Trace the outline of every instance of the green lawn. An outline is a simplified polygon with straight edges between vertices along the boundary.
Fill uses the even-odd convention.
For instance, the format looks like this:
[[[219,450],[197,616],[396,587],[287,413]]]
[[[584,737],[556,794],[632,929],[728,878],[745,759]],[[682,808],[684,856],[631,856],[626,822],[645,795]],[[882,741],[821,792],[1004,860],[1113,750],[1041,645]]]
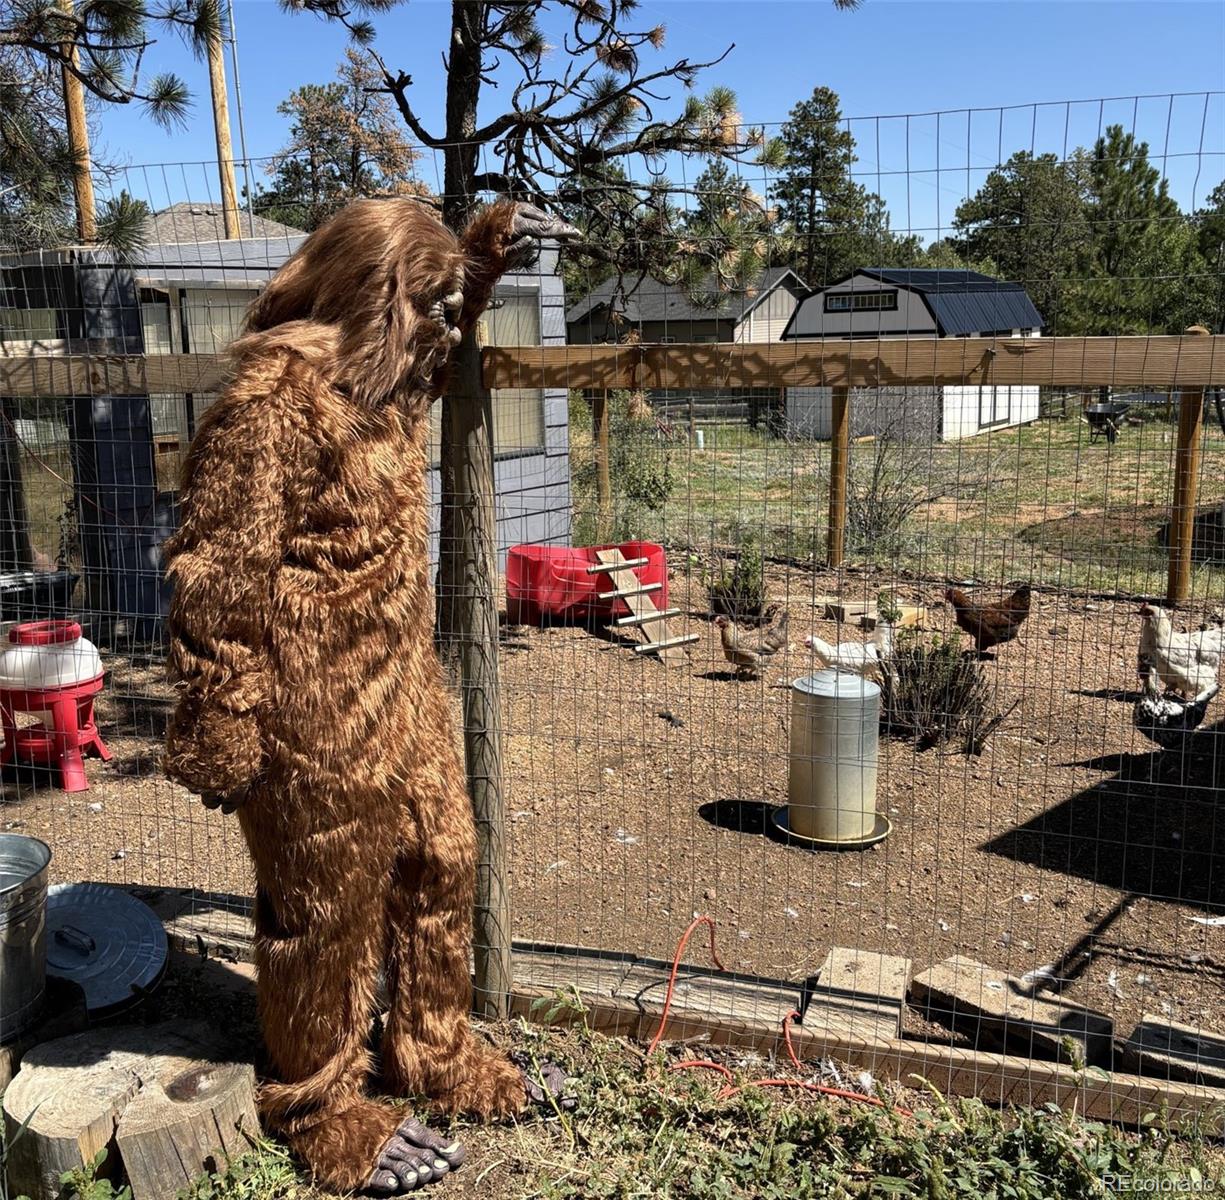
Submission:
[[[1167,555],[1158,535],[1168,518],[1173,489],[1174,425],[1162,416],[1124,428],[1113,447],[1103,440],[1091,444],[1084,421],[1054,419],[934,446],[888,446],[862,441],[851,448],[851,524],[857,497],[891,500],[904,493],[921,499],[893,536],[867,535],[849,543],[848,561],[874,561],[891,569],[995,581],[1025,578],[1051,586],[1145,594],[1164,591]],[[829,444],[774,439],[736,424],[705,426],[705,449],[661,442],[653,453],[668,458],[675,486],[662,510],[629,509],[616,534],[627,531],[698,551],[737,546],[749,532],[760,539],[768,555],[823,559],[827,531]],[[1225,501],[1225,436],[1213,420],[1205,423],[1198,496],[1200,512]],[[1196,595],[1220,595],[1225,581],[1225,564],[1196,566],[1194,588]],[[876,465],[883,483],[874,490],[867,483]],[[589,439],[577,452],[588,453]]]

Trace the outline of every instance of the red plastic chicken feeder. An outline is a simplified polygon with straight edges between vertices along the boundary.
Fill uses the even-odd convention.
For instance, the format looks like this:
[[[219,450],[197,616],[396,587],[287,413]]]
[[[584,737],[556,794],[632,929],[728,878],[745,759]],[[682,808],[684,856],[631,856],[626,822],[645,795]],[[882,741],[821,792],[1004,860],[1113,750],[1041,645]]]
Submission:
[[[618,549],[627,561],[646,559],[645,563],[632,569],[640,585],[650,588],[652,599],[660,609],[667,608],[668,582],[666,555],[662,546],[651,542],[632,541],[613,546],[581,547],[562,547],[522,544],[509,549],[506,568],[507,620],[513,624],[541,626],[553,621],[584,623],[610,619],[629,612],[624,600],[599,598],[610,589],[608,575],[590,572],[589,568],[600,563],[596,551]]]
[[[70,620],[48,620],[15,625],[8,633],[9,646],[0,657],[0,721],[3,725],[4,742],[0,766],[20,760],[59,768],[62,788],[69,792],[88,790],[83,764],[83,754],[92,753],[109,762],[111,755],[98,733],[93,714],[94,698],[103,686],[104,675],[97,649],[83,635],[79,624]],[[39,715],[40,723],[22,727],[17,726],[17,713]]]

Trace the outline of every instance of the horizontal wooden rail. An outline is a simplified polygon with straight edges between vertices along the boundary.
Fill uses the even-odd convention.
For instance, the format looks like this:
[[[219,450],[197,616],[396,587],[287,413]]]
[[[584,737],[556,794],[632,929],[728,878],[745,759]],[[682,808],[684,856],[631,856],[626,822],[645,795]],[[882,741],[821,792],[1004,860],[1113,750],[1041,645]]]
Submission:
[[[224,384],[229,368],[226,356],[211,354],[187,355],[52,355],[6,356],[0,353],[0,394],[7,396],[49,396],[138,395],[168,393],[204,393],[218,391]]]
[[[1225,336],[1186,335],[1016,339],[946,338],[857,339],[852,341],[488,347],[482,351],[484,383],[491,388],[686,388],[700,390],[794,386],[867,387],[978,384],[1167,389],[1225,387]],[[225,355],[0,355],[0,395],[45,396],[210,392],[222,387],[229,367]]]
[[[857,339],[853,341],[488,347],[483,352],[485,385],[491,388],[683,388],[702,389],[798,386],[865,387],[977,384],[1149,388],[1225,386],[1225,336],[1182,335],[1081,338],[923,338]]]

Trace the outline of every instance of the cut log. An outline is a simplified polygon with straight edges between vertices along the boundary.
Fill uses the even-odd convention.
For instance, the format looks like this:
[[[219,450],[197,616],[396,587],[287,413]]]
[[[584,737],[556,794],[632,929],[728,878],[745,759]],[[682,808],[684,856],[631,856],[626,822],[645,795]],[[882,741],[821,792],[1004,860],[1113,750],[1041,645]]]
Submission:
[[[826,957],[815,980],[806,987],[802,1022],[806,1032],[821,1032],[860,1037],[869,1040],[891,1040],[901,1036],[905,998],[911,975],[911,959],[835,946]]]
[[[18,1072],[24,1055],[33,1047],[43,1042],[85,1030],[88,1026],[88,1018],[83,988],[74,982],[52,976],[47,978],[44,1009],[38,1021],[29,1029],[15,1039],[0,1047],[0,1095]]]
[[[910,1001],[929,1019],[948,1024],[972,1037],[976,1047],[984,1049],[1009,1049],[1037,1058],[1068,1062],[1068,1039],[1077,1044],[1086,1064],[1111,1067],[1113,1024],[1107,1015],[1065,1002],[1056,997],[1037,994],[1019,979],[986,965],[955,955],[917,976],[911,984]]]
[[[8,1181],[11,1192],[38,1200],[53,1200],[60,1192],[60,1175],[91,1161],[100,1148],[108,1148],[107,1171],[127,1168],[135,1200],[170,1200],[202,1173],[223,1166],[224,1156],[243,1152],[260,1133],[256,1116],[254,1071],[250,1064],[227,1062],[215,1034],[202,1025],[174,1023],[157,1026],[104,1028],[39,1045],[25,1054],[20,1070],[3,1096],[4,1119],[10,1140]],[[28,1125],[17,1138],[16,1132],[28,1118]]]
[[[1218,1032],[1175,1023],[1160,1015],[1145,1014],[1123,1046],[1123,1058],[1127,1069],[1145,1076],[1199,1083],[1220,1087],[1225,1085],[1225,1036]]]

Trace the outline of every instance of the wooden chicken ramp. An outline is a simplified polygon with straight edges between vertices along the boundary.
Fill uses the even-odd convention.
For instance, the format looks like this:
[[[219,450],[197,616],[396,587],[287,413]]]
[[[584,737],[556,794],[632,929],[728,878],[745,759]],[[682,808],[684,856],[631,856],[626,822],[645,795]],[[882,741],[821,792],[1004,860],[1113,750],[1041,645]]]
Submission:
[[[609,580],[612,589],[598,594],[601,600],[622,600],[630,610],[629,616],[613,617],[613,628],[638,627],[646,637],[645,643],[634,648],[636,654],[656,653],[665,665],[677,665],[688,661],[683,647],[700,639],[698,634],[673,635],[669,623],[670,618],[681,614],[678,608],[657,609],[651,595],[663,587],[659,584],[641,584],[633,568],[647,565],[647,558],[628,559],[616,548],[595,551],[600,562],[587,568],[587,574],[605,574]]]

